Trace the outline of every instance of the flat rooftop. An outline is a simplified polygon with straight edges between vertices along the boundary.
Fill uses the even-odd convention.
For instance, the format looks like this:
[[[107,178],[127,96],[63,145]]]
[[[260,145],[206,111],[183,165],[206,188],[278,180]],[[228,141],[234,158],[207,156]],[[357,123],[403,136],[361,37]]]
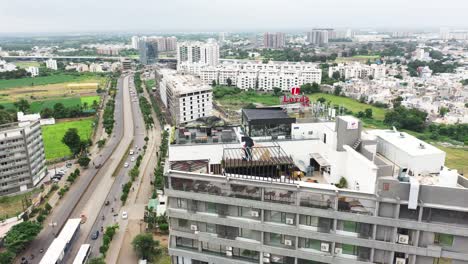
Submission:
[[[368,133],[376,136],[393,145],[397,148],[413,156],[420,156],[436,154],[441,154],[445,152],[405,132],[396,132],[392,130],[369,130]]]
[[[276,119],[295,120],[295,118],[291,118],[287,113],[287,112],[282,109],[278,107],[279,108],[266,108],[246,109],[242,109],[243,114],[244,114],[249,121],[256,120],[269,120]]]

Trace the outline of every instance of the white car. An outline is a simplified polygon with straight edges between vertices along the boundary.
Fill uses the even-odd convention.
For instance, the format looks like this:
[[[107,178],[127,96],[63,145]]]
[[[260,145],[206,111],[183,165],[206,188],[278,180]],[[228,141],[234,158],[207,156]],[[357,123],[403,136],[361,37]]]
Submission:
[[[121,216],[123,220],[124,218],[124,220],[127,219],[128,219],[128,215],[126,211],[123,211]]]
[[[126,168],[129,167],[129,163],[125,162],[127,163],[124,163],[124,167]]]
[[[134,151],[132,150],[130,150],[129,155],[133,155],[134,153]]]
[[[131,157],[131,162],[134,162],[135,161],[135,157]]]

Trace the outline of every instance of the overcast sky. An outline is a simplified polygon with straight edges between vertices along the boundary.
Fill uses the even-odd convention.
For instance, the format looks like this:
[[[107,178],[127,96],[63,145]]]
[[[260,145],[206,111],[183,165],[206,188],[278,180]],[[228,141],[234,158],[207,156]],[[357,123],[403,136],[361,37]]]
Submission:
[[[285,30],[299,30],[314,27],[349,27],[353,28],[400,27],[410,28],[421,27],[468,27],[468,0],[0,0],[0,32],[47,32],[132,31],[226,31]]]

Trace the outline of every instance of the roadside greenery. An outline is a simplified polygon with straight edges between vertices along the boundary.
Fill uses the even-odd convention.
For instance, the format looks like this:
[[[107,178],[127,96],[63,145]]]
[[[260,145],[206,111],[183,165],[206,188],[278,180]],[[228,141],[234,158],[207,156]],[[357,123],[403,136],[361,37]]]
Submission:
[[[154,123],[153,116],[152,118],[151,106],[147,99],[145,97],[141,96],[139,98],[139,103],[141,111],[142,112],[144,121],[147,129],[153,127]]]
[[[115,122],[114,117],[115,102],[113,99],[109,99],[106,104],[103,115],[103,126],[107,134],[110,135],[112,132],[114,125]]]
[[[36,238],[36,237],[40,232],[43,226],[38,222],[26,221],[13,226],[7,233],[4,239],[4,245],[7,251],[0,253],[0,263],[12,263],[12,261],[16,255],[26,248],[27,245]]]
[[[155,189],[152,195],[153,199],[157,197],[157,193],[156,190],[160,190],[164,189],[164,181],[163,177],[164,169],[164,165],[163,167],[167,154],[168,148],[169,132],[165,130],[164,131],[162,137],[158,155],[158,162],[156,167],[154,171],[155,181]]]
[[[141,259],[144,259],[150,261],[154,258],[158,256],[162,253],[162,249],[160,247],[160,243],[158,240],[154,240],[154,239],[151,233],[147,233],[145,234],[140,234],[135,237],[132,242],[132,245],[134,250]]]
[[[143,157],[142,155],[139,155],[136,160],[136,162],[134,166],[129,172],[130,180],[122,186],[122,194],[120,198],[120,199],[122,202],[122,204],[125,204],[128,197],[129,192],[132,187],[132,183],[136,180],[140,172],[139,168],[141,164]]]
[[[119,226],[118,224],[114,224],[116,225],[108,226],[107,226],[103,235],[103,244],[100,246],[99,251],[103,256],[106,256],[106,254],[109,248],[110,243],[112,240]]]

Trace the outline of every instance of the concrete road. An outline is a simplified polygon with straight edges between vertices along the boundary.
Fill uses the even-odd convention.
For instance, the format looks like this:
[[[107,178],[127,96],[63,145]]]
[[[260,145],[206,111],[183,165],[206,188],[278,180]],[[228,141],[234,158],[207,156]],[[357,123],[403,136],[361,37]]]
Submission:
[[[116,167],[117,171],[115,178],[111,175],[115,170],[109,171],[99,183],[99,185],[93,193],[88,192],[84,195],[86,196],[75,209],[72,215],[78,216],[83,213],[89,215],[87,223],[83,224],[79,234],[72,246],[69,256],[74,257],[82,243],[91,244],[90,258],[100,256],[99,248],[102,244],[102,234],[101,227],[105,228],[107,226],[115,224],[120,216],[119,214],[122,204],[120,197],[122,193],[122,186],[131,179],[128,175],[129,170],[135,165],[135,162],[131,162],[131,157],[137,158],[139,154],[142,154],[142,148],[145,143],[146,130],[142,115],[139,106],[136,93],[131,94],[130,91],[135,92],[133,78],[129,77],[124,80],[123,91],[125,116],[130,115],[125,118],[125,127],[126,133],[134,135],[131,138],[123,137],[122,142],[126,147],[120,150],[116,150],[113,156],[121,157],[125,156],[125,160],[129,165],[128,169],[121,165]],[[91,235],[99,230],[99,236],[97,240],[92,240]],[[135,152],[132,156],[128,155],[128,146]],[[109,205],[105,205],[105,201],[109,201]],[[127,125],[127,120],[131,121]]]
[[[123,96],[122,89],[123,80],[121,77],[117,82],[118,89],[115,100],[115,110],[114,117],[116,121],[114,127],[112,136],[98,155],[92,157],[92,161],[96,164],[103,164],[99,170],[91,166],[87,169],[82,171],[81,175],[71,187],[68,193],[63,197],[58,206],[54,208],[51,214],[44,223],[44,227],[42,231],[23,253],[16,259],[18,264],[22,256],[26,257],[30,263],[34,264],[39,262],[42,256],[40,249],[46,250],[71,215],[74,209],[82,197],[86,190],[96,187],[90,183],[96,178],[98,178],[108,170],[109,161],[117,157],[111,157],[123,137],[124,128],[123,123]],[[30,259],[32,254],[36,256],[34,259]]]

